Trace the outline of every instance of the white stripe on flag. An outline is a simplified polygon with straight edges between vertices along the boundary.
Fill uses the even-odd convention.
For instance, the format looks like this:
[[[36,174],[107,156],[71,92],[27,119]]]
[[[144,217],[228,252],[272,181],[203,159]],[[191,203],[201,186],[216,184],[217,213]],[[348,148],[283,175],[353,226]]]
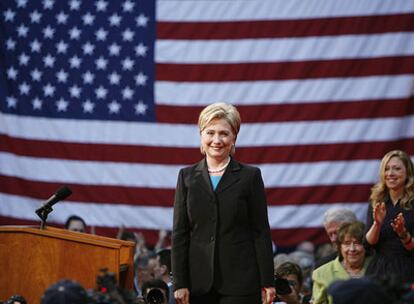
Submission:
[[[185,82],[157,81],[156,86],[156,99],[158,104],[175,105],[204,105],[223,100],[240,105],[263,104],[284,104],[345,101],[371,100],[377,99],[405,98],[412,94],[414,79],[413,75],[388,76],[349,77],[343,78],[328,78],[297,80],[261,81],[207,82],[203,83],[195,82]]]
[[[47,119],[27,117],[20,117],[0,113],[0,133],[17,138],[78,143],[139,145],[190,148],[198,148],[200,140],[198,128],[194,125],[164,124],[146,124],[119,122],[106,122],[59,119]],[[273,123],[257,123],[243,124],[237,142],[237,146],[242,147],[278,146],[314,144],[352,143],[401,139],[414,137],[414,116],[405,116],[400,118],[354,119],[318,121]]]
[[[91,161],[80,161],[22,157],[7,153],[0,153],[2,164],[0,168],[0,174],[35,181],[97,185],[113,185],[135,187],[145,187],[174,189],[176,184],[178,172],[184,165],[169,165],[118,163]],[[261,169],[266,187],[285,187],[327,185],[364,184],[373,184],[377,177],[378,160],[355,160],[351,161],[333,161],[306,163],[257,164]]]
[[[200,64],[215,63],[234,63],[273,62],[321,60],[368,58],[411,55],[414,51],[414,33],[392,33],[365,35],[348,35],[321,37],[260,39],[210,40],[157,40],[156,45],[157,50],[155,59],[156,63],[183,63],[187,64],[194,63]]]
[[[247,20],[269,20],[321,18],[329,17],[374,15],[399,13],[414,12],[414,0],[394,0],[390,1],[378,0],[349,0],[345,1],[341,0],[309,0],[305,1],[301,0],[256,0],[242,1],[226,0],[204,1],[161,0],[157,2],[156,12],[158,21],[173,21],[177,22],[204,21],[224,21]]]

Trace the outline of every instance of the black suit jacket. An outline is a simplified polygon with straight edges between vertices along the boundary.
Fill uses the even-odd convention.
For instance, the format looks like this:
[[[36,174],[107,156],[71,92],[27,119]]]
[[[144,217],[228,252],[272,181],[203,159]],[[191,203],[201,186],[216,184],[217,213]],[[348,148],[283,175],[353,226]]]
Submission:
[[[205,159],[194,165],[180,170],[177,185],[175,198],[172,243],[172,264],[174,289],[189,288],[192,295],[201,295],[208,292],[213,287],[222,294],[235,295],[244,295],[259,292],[261,287],[273,286],[273,263],[270,231],[268,222],[265,192],[260,169],[242,164],[232,159],[214,192],[212,188]]]

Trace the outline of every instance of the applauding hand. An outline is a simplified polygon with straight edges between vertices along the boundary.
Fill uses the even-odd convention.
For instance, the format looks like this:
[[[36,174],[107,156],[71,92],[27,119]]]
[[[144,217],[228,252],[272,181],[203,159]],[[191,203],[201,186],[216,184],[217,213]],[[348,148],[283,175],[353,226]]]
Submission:
[[[396,232],[400,239],[404,240],[407,239],[408,234],[405,225],[405,219],[402,214],[403,213],[399,213],[393,220],[391,223],[391,225],[394,231]]]
[[[381,226],[384,220],[386,215],[386,210],[384,201],[380,203],[376,203],[373,209],[373,216],[374,222],[380,226]]]

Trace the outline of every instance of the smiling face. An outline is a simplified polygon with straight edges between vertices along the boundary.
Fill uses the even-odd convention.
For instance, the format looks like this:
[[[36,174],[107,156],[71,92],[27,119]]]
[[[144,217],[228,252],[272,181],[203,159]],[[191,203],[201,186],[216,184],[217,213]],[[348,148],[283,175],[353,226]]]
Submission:
[[[202,148],[206,155],[208,159],[213,159],[218,162],[225,161],[228,157],[235,142],[235,136],[230,125],[226,120],[222,119],[214,119],[201,133],[201,142]]]
[[[348,234],[346,235],[345,235],[344,239],[340,246],[341,254],[346,264],[355,267],[360,267],[363,265],[364,261],[365,253],[365,249],[362,243],[354,237],[353,237]]]
[[[392,157],[385,166],[383,174],[384,181],[387,188],[395,192],[403,190],[407,177],[406,167],[402,161],[397,157]]]

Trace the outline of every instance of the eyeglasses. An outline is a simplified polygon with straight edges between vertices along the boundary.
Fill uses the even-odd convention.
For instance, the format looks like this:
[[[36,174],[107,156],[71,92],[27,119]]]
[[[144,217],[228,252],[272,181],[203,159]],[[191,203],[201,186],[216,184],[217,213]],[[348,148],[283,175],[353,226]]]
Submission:
[[[362,248],[363,246],[363,244],[359,242],[345,242],[341,244],[344,248],[353,248],[351,247],[358,248]]]

